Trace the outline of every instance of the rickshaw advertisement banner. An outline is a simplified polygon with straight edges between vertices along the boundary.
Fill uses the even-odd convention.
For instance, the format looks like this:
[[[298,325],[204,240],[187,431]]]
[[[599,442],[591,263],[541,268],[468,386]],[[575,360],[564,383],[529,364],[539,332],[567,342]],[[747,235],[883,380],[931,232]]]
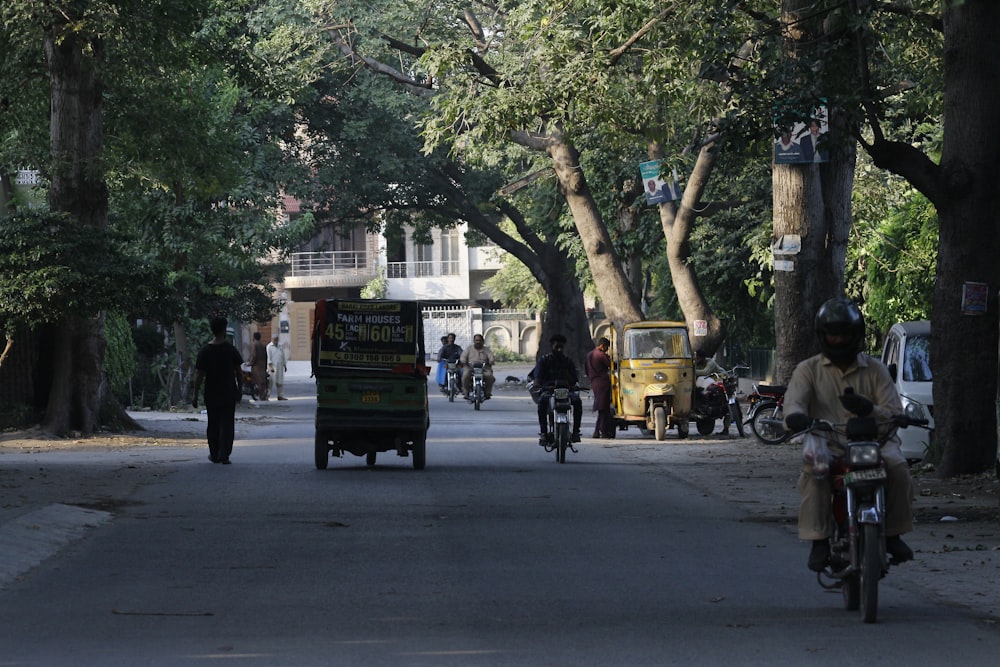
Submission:
[[[401,365],[413,366],[417,363],[420,314],[419,303],[410,301],[379,301],[365,300],[357,301],[330,299],[317,302],[318,368],[342,368],[388,370]]]

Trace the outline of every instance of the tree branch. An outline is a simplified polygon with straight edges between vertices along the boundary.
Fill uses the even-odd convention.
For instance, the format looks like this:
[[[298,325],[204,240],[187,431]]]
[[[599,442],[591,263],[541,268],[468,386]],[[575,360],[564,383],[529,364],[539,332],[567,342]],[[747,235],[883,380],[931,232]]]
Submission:
[[[656,25],[664,20],[672,11],[672,9],[665,9],[655,17],[651,19],[630,37],[620,46],[614,49],[610,53],[610,62],[613,67],[621,57],[637,42],[652,30]]]

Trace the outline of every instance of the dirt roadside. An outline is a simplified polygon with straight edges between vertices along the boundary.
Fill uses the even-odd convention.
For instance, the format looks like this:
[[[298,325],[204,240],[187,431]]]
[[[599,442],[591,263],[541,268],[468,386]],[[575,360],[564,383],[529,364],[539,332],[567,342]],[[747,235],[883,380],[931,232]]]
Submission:
[[[54,503],[111,511],[127,501],[137,488],[153,483],[170,472],[172,463],[204,456],[204,415],[192,412],[137,414],[146,431],[55,440],[35,430],[0,433],[0,527],[21,515]],[[914,562],[892,569],[890,584],[932,595],[947,605],[966,608],[992,626],[1000,622],[1000,484],[993,473],[945,480],[914,469],[916,530],[906,537],[916,556]],[[747,438],[717,435],[697,436],[679,442],[672,435],[661,444],[632,432],[616,441],[584,441],[584,446],[614,447],[625,456],[681,475],[706,494],[722,497],[745,511],[746,521],[785,526],[794,540],[798,498],[796,487],[800,452],[796,444],[760,445],[749,433]],[[237,437],[246,437],[266,416],[248,406],[237,412]],[[115,464],[109,468],[106,453],[116,453]],[[503,388],[498,381],[497,390],[520,391],[518,387]],[[802,545],[803,569],[808,550]]]
[[[916,497],[914,504],[915,528],[905,539],[915,553],[914,561],[892,569],[889,579],[892,585],[932,594],[944,604],[967,608],[992,626],[1000,622],[1000,490],[1000,485],[994,473],[946,479],[937,478],[932,470],[922,470],[917,466],[912,470]],[[741,438],[714,435],[703,438],[693,437],[675,447],[663,450],[664,463],[707,494],[718,495],[741,507],[747,514],[747,521],[787,526],[790,536],[795,536],[799,497],[796,487],[800,464],[800,446],[787,443],[779,445],[761,445],[753,437]],[[809,549],[802,542],[803,569]]]

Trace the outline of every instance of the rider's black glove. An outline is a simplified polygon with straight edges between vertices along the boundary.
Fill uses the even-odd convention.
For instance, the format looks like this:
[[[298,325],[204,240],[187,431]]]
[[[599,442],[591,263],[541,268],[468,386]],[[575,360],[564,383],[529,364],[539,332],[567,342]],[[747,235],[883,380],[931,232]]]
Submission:
[[[874,405],[871,400],[859,394],[854,393],[853,389],[847,388],[844,394],[840,397],[840,401],[843,407],[849,411],[861,417],[868,416],[872,412]]]
[[[785,423],[792,432],[799,432],[805,430],[810,426],[811,422],[810,418],[805,413],[792,413],[785,416]]]

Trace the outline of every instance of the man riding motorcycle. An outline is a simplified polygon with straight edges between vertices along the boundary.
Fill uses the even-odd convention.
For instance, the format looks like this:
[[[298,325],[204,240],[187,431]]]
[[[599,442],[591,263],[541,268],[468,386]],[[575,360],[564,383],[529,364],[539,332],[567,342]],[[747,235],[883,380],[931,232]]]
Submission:
[[[446,366],[449,361],[458,361],[463,350],[462,347],[456,344],[456,337],[454,333],[449,333],[441,339],[442,345],[438,353],[438,367],[436,377],[442,393],[447,393],[447,383]]]
[[[821,353],[799,362],[786,388],[784,405],[786,426],[793,432],[804,430],[815,419],[844,424],[851,416],[873,416],[880,422],[888,422],[891,417],[902,413],[902,404],[887,368],[878,360],[861,352],[865,336],[865,323],[859,308],[846,297],[829,299],[820,308],[814,320]],[[886,466],[886,548],[897,563],[912,559],[914,554],[899,536],[912,530],[912,492],[908,465],[900,450],[900,439],[894,435],[882,447],[881,453]],[[811,464],[806,463],[800,476],[798,486],[802,498],[798,520],[798,538],[813,541],[807,567],[816,572],[822,571],[829,560],[829,537],[832,525],[830,477],[814,478]],[[842,437],[831,432],[828,443],[829,447],[843,449]]]
[[[539,444],[543,446],[550,445],[552,434],[548,433],[548,412],[551,390],[560,380],[573,389],[578,383],[577,371],[572,360],[564,354],[566,339],[562,334],[555,334],[550,338],[551,352],[539,358],[531,375],[535,384],[542,389],[538,402],[537,411],[540,428],[539,435]],[[573,410],[573,428],[570,442],[581,442],[582,401],[575,390],[571,395]]]
[[[462,387],[464,398],[469,401],[472,387],[473,364],[483,363],[483,375],[485,394],[484,399],[487,400],[491,398],[495,377],[492,368],[495,362],[494,353],[484,345],[484,337],[480,334],[475,334],[473,338],[473,346],[463,351],[460,358],[462,366]]]

